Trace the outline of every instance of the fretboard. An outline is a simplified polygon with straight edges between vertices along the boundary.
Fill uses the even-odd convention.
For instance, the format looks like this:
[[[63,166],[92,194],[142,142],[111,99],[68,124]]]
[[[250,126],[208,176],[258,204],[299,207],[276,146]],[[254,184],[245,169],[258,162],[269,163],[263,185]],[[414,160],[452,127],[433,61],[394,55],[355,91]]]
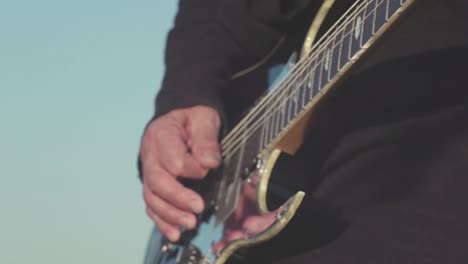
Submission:
[[[241,121],[221,142],[223,156],[226,161],[223,181],[226,186],[237,181],[244,174],[243,169],[249,167],[254,159],[261,153],[270,147],[287,129],[290,124],[308,109],[325,92],[329,89],[330,84],[341,78],[344,74],[378,38],[382,36],[386,29],[397,21],[400,14],[417,0],[358,0],[342,17],[314,46],[311,53],[301,59],[291,70],[289,74],[278,83],[276,88],[259,101],[255,107]],[[229,211],[227,204],[233,202],[226,199],[224,208]]]

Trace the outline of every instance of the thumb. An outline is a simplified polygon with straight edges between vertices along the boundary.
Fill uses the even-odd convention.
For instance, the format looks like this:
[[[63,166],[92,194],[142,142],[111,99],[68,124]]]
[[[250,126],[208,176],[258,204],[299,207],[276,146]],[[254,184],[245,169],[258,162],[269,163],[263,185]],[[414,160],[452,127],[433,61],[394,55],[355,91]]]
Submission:
[[[221,156],[218,136],[221,123],[219,114],[215,109],[203,106],[198,106],[191,109],[187,125],[187,131],[189,135],[188,143],[194,157],[202,166],[209,169],[218,167],[221,161]]]

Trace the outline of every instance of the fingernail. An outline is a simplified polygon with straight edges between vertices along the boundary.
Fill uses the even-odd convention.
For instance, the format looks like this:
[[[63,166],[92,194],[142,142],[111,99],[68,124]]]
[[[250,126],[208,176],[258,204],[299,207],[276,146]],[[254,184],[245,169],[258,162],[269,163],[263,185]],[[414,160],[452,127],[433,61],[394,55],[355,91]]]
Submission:
[[[182,220],[183,224],[182,224],[186,229],[190,229],[194,228],[195,224],[192,217],[188,216],[184,216]]]
[[[204,161],[210,164],[216,165],[217,163],[218,165],[221,160],[221,158],[219,154],[214,152],[205,152],[203,155]]]
[[[190,203],[190,209],[195,213],[201,213],[203,209],[203,204],[199,201],[197,199],[193,199]]]
[[[175,230],[171,230],[167,235],[167,236],[172,242],[176,242],[178,240],[179,232]]]

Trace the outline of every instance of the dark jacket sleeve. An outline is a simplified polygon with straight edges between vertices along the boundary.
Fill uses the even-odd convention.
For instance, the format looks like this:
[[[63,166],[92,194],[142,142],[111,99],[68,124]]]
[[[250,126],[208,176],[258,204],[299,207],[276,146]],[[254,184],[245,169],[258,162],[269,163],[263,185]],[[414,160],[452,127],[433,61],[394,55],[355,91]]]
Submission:
[[[219,20],[220,6],[217,0],[180,0],[179,7],[174,26],[168,35],[165,54],[165,73],[161,89],[156,100],[156,117],[175,109],[199,105],[209,105],[222,112],[222,108],[219,91],[225,87],[229,74],[229,58],[240,52],[236,44],[228,39]]]
[[[175,109],[199,105],[205,105],[213,107],[223,114],[223,104],[220,93],[222,89],[226,89],[230,76],[240,69],[235,65],[242,65],[247,66],[258,61],[271,51],[286,32],[291,23],[311,0],[259,0],[255,1],[243,0],[179,0],[179,7],[174,26],[169,33],[166,47],[165,68],[165,74],[161,89],[156,100],[156,117]]]
[[[168,35],[165,53],[165,72],[161,88],[156,99],[156,111],[152,120],[173,110],[198,105],[211,106],[221,114],[223,123],[227,122],[222,95],[223,89],[228,89],[228,84],[231,75],[242,69],[239,65],[246,67],[259,61],[273,49],[288,31],[289,27],[304,11],[304,7],[310,2],[322,2],[309,0],[179,0],[178,12],[176,16],[174,25]],[[141,179],[141,160],[138,164]]]

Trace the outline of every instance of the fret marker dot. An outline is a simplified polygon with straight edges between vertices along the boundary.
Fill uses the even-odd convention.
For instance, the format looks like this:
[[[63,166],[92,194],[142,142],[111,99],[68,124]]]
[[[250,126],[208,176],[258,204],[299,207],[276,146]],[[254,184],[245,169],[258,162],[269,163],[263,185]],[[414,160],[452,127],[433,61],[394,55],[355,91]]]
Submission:
[[[357,40],[361,34],[362,21],[363,23],[361,16],[359,16],[356,18],[355,29],[354,35]]]
[[[308,84],[307,82],[308,89],[312,89],[313,85],[313,78],[312,76],[314,72],[311,70],[311,72],[308,78]]]
[[[331,65],[330,66],[331,62],[331,50],[329,49],[327,49],[325,57],[324,67],[326,71],[328,71]]]

